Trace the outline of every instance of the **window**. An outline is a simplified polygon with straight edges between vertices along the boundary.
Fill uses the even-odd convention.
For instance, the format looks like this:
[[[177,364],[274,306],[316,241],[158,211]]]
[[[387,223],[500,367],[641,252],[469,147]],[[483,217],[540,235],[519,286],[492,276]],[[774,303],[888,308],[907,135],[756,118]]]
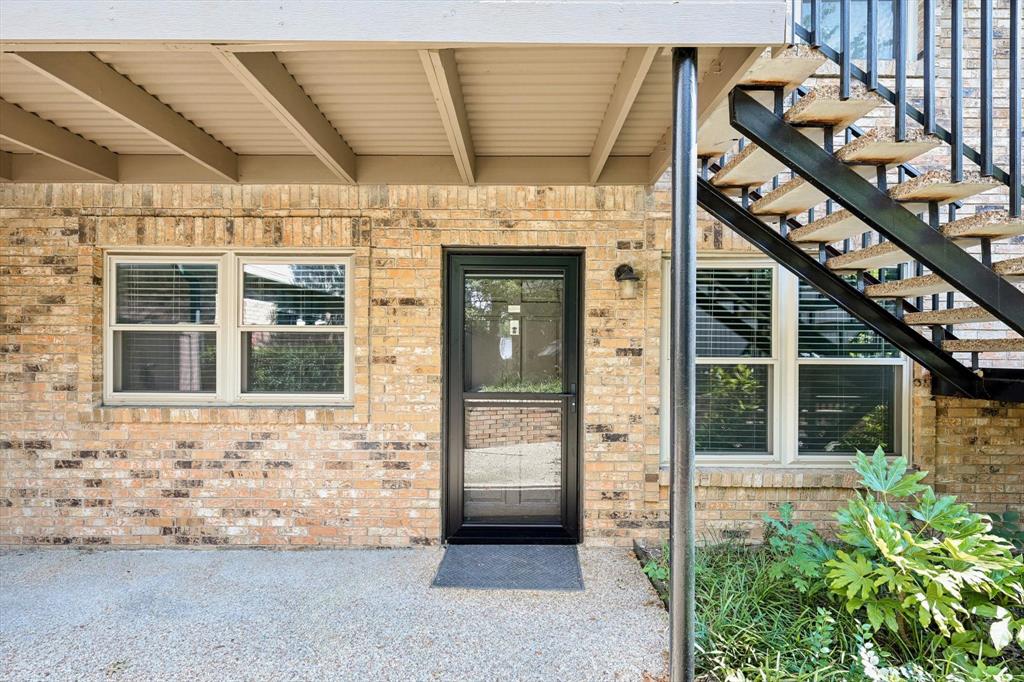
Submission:
[[[697,452],[702,454],[767,455],[771,453],[769,409],[774,361],[773,356],[773,270],[769,268],[743,269],[715,267],[699,269],[697,275],[697,338],[696,403],[697,427],[695,436]]]
[[[826,464],[847,461],[856,449],[872,450],[880,444],[891,454],[905,449],[909,371],[904,357],[891,345],[793,275],[768,262],[750,259],[708,259],[699,264],[697,275],[697,308],[696,443],[698,460],[708,464],[759,462]],[[663,263],[662,368],[669,364],[669,261]],[[667,463],[669,422],[668,369],[661,373],[661,414],[663,463]]]
[[[903,444],[897,439],[898,405],[903,362],[897,349],[804,282],[799,282],[798,323],[798,445],[800,453],[808,455],[848,454],[858,449],[870,452],[880,445],[889,453],[897,453]]]
[[[107,264],[106,356],[105,401],[112,403],[291,403],[347,402],[350,394],[350,342],[348,306],[348,257],[265,256],[227,253],[200,257],[161,255],[110,255]]]

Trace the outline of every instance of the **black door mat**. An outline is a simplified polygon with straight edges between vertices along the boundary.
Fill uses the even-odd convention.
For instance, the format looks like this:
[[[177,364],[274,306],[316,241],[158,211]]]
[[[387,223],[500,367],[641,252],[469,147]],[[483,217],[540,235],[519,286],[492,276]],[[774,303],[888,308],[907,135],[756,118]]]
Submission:
[[[515,545],[448,545],[431,586],[472,589],[536,590],[582,591],[584,587],[576,545],[532,545],[519,544]]]

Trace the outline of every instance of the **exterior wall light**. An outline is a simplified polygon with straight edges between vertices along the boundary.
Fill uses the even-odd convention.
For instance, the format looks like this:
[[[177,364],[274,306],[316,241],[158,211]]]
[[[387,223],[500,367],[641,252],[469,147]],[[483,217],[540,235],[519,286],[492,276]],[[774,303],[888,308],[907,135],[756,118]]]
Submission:
[[[640,278],[629,264],[619,264],[614,271],[614,276],[619,285],[619,298],[625,300],[630,300],[635,299],[637,295],[638,283]]]

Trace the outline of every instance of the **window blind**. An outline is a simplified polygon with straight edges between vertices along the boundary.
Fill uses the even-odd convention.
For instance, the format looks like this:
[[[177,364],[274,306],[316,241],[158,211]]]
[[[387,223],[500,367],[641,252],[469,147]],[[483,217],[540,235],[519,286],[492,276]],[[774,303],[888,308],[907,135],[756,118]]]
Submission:
[[[128,392],[211,393],[216,391],[216,332],[182,331],[116,331],[114,360],[115,372],[115,390]]]
[[[880,445],[890,454],[899,449],[894,427],[898,390],[899,367],[891,365],[805,364],[799,367],[798,409],[799,413],[799,446],[802,454],[836,454],[848,457],[858,450],[870,452]]]
[[[891,358],[899,356],[899,351],[880,336],[802,280],[799,285],[799,314],[798,345],[800,357],[811,358]]]
[[[772,353],[772,272],[769,268],[740,270],[730,269],[698,269],[696,298],[697,348],[698,357],[769,357]]]
[[[701,453],[763,454],[769,452],[769,417],[768,404],[770,367],[766,365],[732,365],[706,364],[696,367],[696,448]]]
[[[216,317],[218,278],[218,266],[214,264],[164,263],[117,263],[115,272],[116,288],[115,292],[116,318],[117,324],[214,324]]]
[[[248,263],[243,266],[243,301],[242,321],[244,325],[329,326],[345,325],[345,266],[340,264],[302,264]]]

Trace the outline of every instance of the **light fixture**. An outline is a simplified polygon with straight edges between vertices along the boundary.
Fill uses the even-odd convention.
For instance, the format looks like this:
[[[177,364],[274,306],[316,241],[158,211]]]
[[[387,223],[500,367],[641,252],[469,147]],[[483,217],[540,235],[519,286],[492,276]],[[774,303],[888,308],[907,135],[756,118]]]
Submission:
[[[614,276],[619,285],[619,298],[625,300],[635,299],[637,294],[637,285],[640,279],[631,266],[627,264],[619,264],[614,271]]]

